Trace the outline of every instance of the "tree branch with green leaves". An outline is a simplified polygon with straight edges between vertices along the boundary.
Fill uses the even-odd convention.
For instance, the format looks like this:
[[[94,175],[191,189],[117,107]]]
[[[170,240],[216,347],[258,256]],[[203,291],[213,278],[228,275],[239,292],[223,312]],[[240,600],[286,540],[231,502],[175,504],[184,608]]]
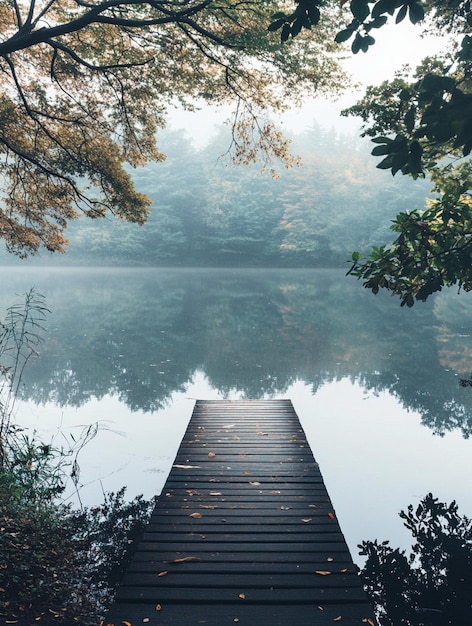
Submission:
[[[363,123],[363,136],[370,137],[375,144],[371,154],[381,158],[377,168],[414,177],[430,177],[434,183],[433,198],[423,212],[408,211],[408,206],[393,222],[392,229],[398,236],[392,243],[373,249],[369,255],[353,254],[353,264],[349,273],[364,281],[364,286],[376,293],[383,288],[400,297],[402,305],[412,306],[416,300],[424,301],[430,295],[446,286],[456,285],[466,291],[472,288],[470,268],[471,258],[469,241],[472,223],[470,196],[472,185],[469,160],[472,149],[472,8],[470,0],[356,0],[325,3],[317,0],[300,0],[291,14],[274,14],[270,29],[281,30],[281,40],[288,41],[304,29],[311,29],[322,21],[324,12],[337,5],[340,9],[338,31],[334,40],[340,44],[350,43],[351,52],[375,54],[373,33],[386,25],[390,17],[398,24],[407,18],[413,24],[421,24],[427,31],[443,37],[448,36],[446,53],[425,59],[412,76],[409,67],[399,71],[394,79],[368,89],[363,99],[343,113],[360,117]]]

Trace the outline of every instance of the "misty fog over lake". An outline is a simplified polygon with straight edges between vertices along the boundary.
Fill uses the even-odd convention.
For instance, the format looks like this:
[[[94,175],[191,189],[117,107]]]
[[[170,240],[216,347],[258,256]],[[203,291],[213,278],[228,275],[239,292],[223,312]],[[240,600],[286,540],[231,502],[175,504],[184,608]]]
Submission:
[[[470,376],[472,349],[472,295],[446,291],[407,311],[386,294],[374,296],[342,271],[307,269],[91,269],[22,267],[4,270],[0,300],[2,312],[31,287],[45,295],[50,312],[39,356],[27,365],[17,423],[32,428],[58,446],[78,437],[85,426],[98,423],[98,435],[79,453],[81,498],[86,505],[102,501],[102,493],[127,485],[129,498],[141,492],[148,498],[161,490],[197,398],[290,398],[297,411],[321,470],[354,559],[358,559],[356,546],[362,539],[389,539],[393,545],[404,545],[410,540],[397,513],[429,492],[446,501],[456,499],[463,514],[472,515],[472,498],[467,480],[472,472],[472,389],[460,387],[459,378]]]

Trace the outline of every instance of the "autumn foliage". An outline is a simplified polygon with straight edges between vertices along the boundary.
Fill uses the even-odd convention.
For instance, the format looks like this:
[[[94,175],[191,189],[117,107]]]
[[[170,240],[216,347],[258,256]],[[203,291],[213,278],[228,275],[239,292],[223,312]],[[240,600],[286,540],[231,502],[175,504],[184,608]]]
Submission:
[[[264,118],[263,112],[282,109],[304,94],[337,89],[343,76],[332,56],[336,47],[329,36],[330,22],[314,37],[301,37],[283,50],[277,36],[268,34],[266,29],[277,2],[190,1],[168,2],[112,0],[94,4],[78,0],[16,1],[0,4],[0,233],[9,251],[25,257],[43,247],[51,251],[64,251],[67,243],[64,232],[68,222],[82,213],[94,219],[110,214],[142,224],[149,210],[149,200],[133,186],[127,166],[138,167],[150,160],[159,161],[165,158],[156,144],[156,131],[164,125],[166,110],[177,104],[189,108],[205,101],[218,105],[234,103],[233,152],[237,161],[254,160],[260,152],[289,160],[286,141]]]

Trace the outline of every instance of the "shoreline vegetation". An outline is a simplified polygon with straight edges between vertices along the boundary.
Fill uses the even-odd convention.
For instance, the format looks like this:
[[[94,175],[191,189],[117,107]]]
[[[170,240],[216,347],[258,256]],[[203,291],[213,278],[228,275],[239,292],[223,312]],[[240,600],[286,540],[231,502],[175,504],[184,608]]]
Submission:
[[[0,617],[3,623],[24,625],[33,623],[96,626],[106,610],[154,505],[154,499],[147,501],[140,496],[130,501],[125,501],[125,487],[115,493],[105,493],[101,505],[75,510],[61,499],[66,483],[70,479],[78,485],[80,451],[97,432],[93,426],[85,429],[80,438],[72,442],[71,447],[55,447],[36,438],[35,434],[24,430],[15,418],[15,406],[24,371],[42,340],[43,324],[49,312],[43,297],[32,289],[24,295],[24,301],[10,306],[0,327]]]

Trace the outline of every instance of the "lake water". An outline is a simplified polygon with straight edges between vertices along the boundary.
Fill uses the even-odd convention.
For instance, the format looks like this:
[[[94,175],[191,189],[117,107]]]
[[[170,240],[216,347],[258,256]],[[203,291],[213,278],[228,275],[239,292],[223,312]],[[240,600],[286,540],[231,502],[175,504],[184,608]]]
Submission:
[[[385,294],[374,297],[341,271],[303,270],[42,269],[27,267],[2,269],[1,312],[32,286],[45,295],[51,312],[39,357],[28,365],[16,420],[59,446],[71,442],[89,424],[99,424],[98,434],[79,454],[82,502],[92,504],[101,501],[102,491],[116,490],[126,484],[130,497],[142,492],[147,498],[161,490],[197,398],[291,398],[321,469],[354,559],[359,562],[356,545],[363,539],[389,539],[394,546],[407,547],[410,539],[397,513],[418,501],[430,491],[445,502],[456,498],[461,512],[472,516],[472,496],[469,484],[472,466],[472,389],[459,386],[460,377],[469,377],[472,369],[472,295],[447,291],[409,310],[399,308],[398,302]]]

